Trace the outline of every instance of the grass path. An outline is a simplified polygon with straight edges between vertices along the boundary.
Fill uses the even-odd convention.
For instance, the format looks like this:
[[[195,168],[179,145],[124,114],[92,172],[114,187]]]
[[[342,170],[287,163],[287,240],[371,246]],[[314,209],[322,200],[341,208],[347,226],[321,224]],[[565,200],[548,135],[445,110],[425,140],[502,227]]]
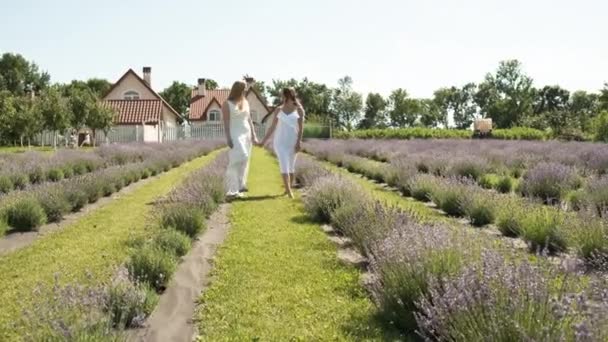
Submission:
[[[29,308],[36,304],[33,291],[38,284],[53,284],[56,273],[62,281],[94,282],[107,280],[116,266],[125,261],[129,251],[127,240],[132,237],[144,236],[146,232],[146,217],[151,214],[150,202],[156,198],[165,195],[191,172],[201,168],[220,153],[216,151],[204,157],[198,158],[168,172],[128,194],[83,217],[62,230],[35,241],[32,245],[10,254],[0,257],[0,341],[9,341],[16,337],[6,325],[20,316],[24,308]],[[92,277],[86,277],[89,271]]]
[[[249,187],[251,191],[247,200],[233,202],[230,216],[231,232],[219,251],[210,288],[203,294],[198,315],[199,341],[340,341],[383,340],[382,331],[373,318],[375,309],[359,282],[360,272],[351,267],[341,265],[336,258],[336,247],[330,243],[318,225],[308,220],[301,201],[276,196],[283,193],[277,162],[271,155],[260,149],[256,149],[252,159]]]

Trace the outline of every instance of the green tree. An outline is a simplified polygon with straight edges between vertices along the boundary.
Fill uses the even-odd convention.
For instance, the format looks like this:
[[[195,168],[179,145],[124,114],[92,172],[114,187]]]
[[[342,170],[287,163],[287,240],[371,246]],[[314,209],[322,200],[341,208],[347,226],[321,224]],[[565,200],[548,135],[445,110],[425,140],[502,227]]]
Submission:
[[[192,88],[186,84],[176,81],[174,81],[170,86],[163,90],[160,94],[178,113],[184,115],[189,107],[191,98]],[[211,80],[206,80],[206,88],[208,88],[209,84]]]
[[[211,79],[207,79],[205,84],[205,88],[208,90],[215,90],[219,88],[219,86],[217,82],[215,80]]]
[[[393,127],[409,127],[414,126],[421,111],[421,106],[419,101],[409,97],[406,90],[400,88],[393,91],[388,98],[389,108],[388,114],[390,119],[390,125]]]
[[[532,87],[532,79],[523,73],[520,62],[516,60],[501,61],[496,74],[487,74],[484,81],[479,85],[477,93],[475,95],[475,101],[480,108],[481,113],[485,116],[491,118],[497,127],[502,128],[507,128],[515,126],[519,124],[521,119],[531,114],[533,110],[534,95],[534,91]]]
[[[0,142],[5,143],[5,144],[15,140],[17,134],[15,124],[18,108],[17,110],[16,98],[7,90],[0,90]]]
[[[360,122],[358,126],[359,129],[365,129],[378,127],[383,129],[386,125],[386,113],[385,111],[387,104],[383,97],[377,93],[371,93],[367,95],[364,113],[364,118]]]
[[[569,104],[570,92],[557,85],[552,86],[546,86],[540,89],[534,91],[535,96],[533,112],[528,114],[528,117],[521,118],[524,125],[539,129],[551,128],[555,134],[560,134],[563,130],[574,127],[572,113],[569,108]]]
[[[268,94],[273,100],[273,105],[279,105],[281,101],[281,92],[284,87],[293,87],[295,88],[299,98],[307,112],[307,120],[318,120],[323,121],[329,119],[331,111],[330,110],[333,93],[331,89],[324,84],[313,82],[305,78],[300,81],[293,79],[282,81],[284,80],[273,80],[272,86],[268,86]]]
[[[18,54],[4,53],[0,58],[0,90],[6,90],[10,92],[15,96],[24,96],[29,92],[33,91],[37,94],[47,88],[49,84],[50,78],[49,74],[45,72],[41,72],[36,64],[28,61],[22,56]]]
[[[96,134],[98,130],[102,130],[107,138],[107,136],[112,126],[113,120],[117,113],[114,109],[110,107],[106,104],[101,102],[96,102],[94,106],[91,109],[86,121],[86,125],[92,130],[93,134],[93,143],[95,146],[96,138]]]
[[[451,94],[450,103],[453,114],[454,123],[457,129],[468,129],[473,122],[478,108],[474,100],[474,98],[476,91],[476,85],[472,83],[469,83],[461,88],[453,87],[451,89]]]
[[[68,107],[71,113],[70,118],[70,124],[72,128],[79,129],[83,127],[87,121],[87,119],[92,109],[96,104],[97,100],[96,97],[88,87],[83,89],[76,89],[72,90],[68,98]]]
[[[43,129],[43,121],[42,114],[38,106],[38,98],[30,97],[25,96],[18,99],[17,106],[21,122],[20,124],[22,128],[20,139],[23,147],[23,138],[27,138],[29,147],[31,143],[31,139],[35,137],[35,135],[41,133]]]
[[[444,117],[441,109],[436,103],[435,99],[421,99],[420,102],[421,109],[420,116],[420,124],[426,127],[437,127],[438,125],[443,123]]]
[[[436,109],[438,117],[438,122],[442,125],[447,128],[450,120],[448,120],[451,107],[452,92],[451,88],[440,88],[434,92],[433,100],[433,104]]]
[[[346,76],[338,81],[338,88],[335,89],[333,95],[332,110],[337,127],[349,131],[351,131],[359,120],[361,116],[362,102],[362,98],[361,94],[355,92],[352,87],[353,82],[351,76]]]
[[[574,117],[579,128],[580,129],[585,132],[590,132],[592,128],[592,124],[599,111],[598,95],[593,93],[588,93],[585,91],[575,91],[570,98],[569,109]]]
[[[594,136],[595,140],[608,143],[608,111],[602,111],[595,120],[594,129]]]
[[[86,83],[88,87],[95,96],[99,99],[103,98],[107,93],[113,84],[108,81],[109,80],[96,78],[91,78],[86,81]]]
[[[600,94],[598,99],[599,101],[599,106],[601,110],[608,110],[608,83],[604,83],[604,88],[600,90]]]
[[[66,99],[62,97],[61,93],[57,87],[52,87],[43,92],[40,100],[38,109],[40,112],[44,128],[51,131],[65,133],[70,124],[71,118],[70,112],[67,103]],[[56,137],[53,142],[53,147],[56,148],[57,144]]]

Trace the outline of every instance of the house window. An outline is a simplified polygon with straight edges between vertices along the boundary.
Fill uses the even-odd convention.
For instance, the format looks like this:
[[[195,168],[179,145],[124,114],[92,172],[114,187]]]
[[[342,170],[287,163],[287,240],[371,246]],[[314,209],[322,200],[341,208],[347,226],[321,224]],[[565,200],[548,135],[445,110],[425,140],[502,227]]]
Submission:
[[[124,93],[124,99],[127,100],[139,100],[139,93],[135,91],[131,90],[130,90]]]
[[[220,121],[221,114],[220,111],[216,110],[211,110],[208,114],[208,121]]]

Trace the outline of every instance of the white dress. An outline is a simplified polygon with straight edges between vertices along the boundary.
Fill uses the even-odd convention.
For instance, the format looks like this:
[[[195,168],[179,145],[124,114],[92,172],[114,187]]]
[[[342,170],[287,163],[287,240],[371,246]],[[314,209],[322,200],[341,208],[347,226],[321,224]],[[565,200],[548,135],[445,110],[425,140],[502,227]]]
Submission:
[[[249,164],[252,149],[251,128],[249,121],[250,116],[248,103],[245,102],[242,111],[234,104],[227,100],[230,113],[230,134],[233,145],[229,152],[229,162],[226,175],[226,189],[228,195],[237,195],[242,189],[246,187]]]
[[[274,135],[273,146],[279,162],[281,174],[295,173],[296,151],[294,150],[298,140],[299,126],[299,119],[300,117],[296,109],[293,113],[285,113],[281,110],[277,116],[277,124],[276,131]]]

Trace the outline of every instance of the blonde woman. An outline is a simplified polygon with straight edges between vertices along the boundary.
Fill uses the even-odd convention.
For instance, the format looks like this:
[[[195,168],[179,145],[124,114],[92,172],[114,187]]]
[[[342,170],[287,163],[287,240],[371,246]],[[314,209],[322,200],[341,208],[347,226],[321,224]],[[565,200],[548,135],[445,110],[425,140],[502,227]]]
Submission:
[[[257,144],[258,142],[250,114],[249,104],[246,98],[246,92],[248,87],[248,83],[241,81],[236,81],[232,87],[228,99],[223,104],[222,109],[223,119],[227,143],[230,148],[229,155],[229,163],[226,176],[227,196],[230,198],[243,197],[243,192],[247,191],[246,185],[252,148],[252,144]]]
[[[275,109],[273,122],[261,145],[265,145],[267,141],[274,132],[273,147],[279,161],[280,171],[283,179],[285,190],[285,195],[293,198],[292,186],[295,181],[295,170],[296,154],[300,151],[303,134],[304,110],[297,98],[296,92],[294,88],[284,88],[282,91],[282,104]]]

